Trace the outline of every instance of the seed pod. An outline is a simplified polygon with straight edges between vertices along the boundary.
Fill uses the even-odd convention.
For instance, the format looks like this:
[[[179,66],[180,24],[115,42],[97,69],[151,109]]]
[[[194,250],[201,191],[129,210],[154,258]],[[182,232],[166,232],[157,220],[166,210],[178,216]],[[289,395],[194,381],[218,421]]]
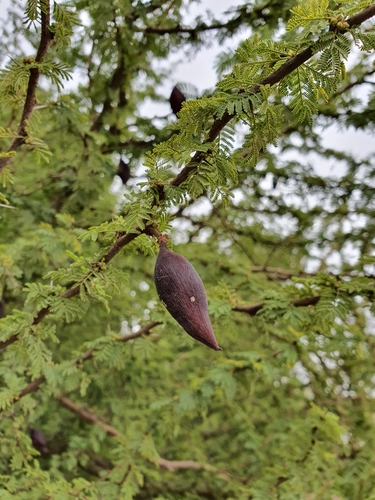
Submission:
[[[47,442],[45,436],[43,432],[37,429],[30,428],[29,430],[31,439],[32,441],[33,447],[37,450],[42,454],[48,454],[49,452],[47,445]]]
[[[1,318],[5,317],[6,313],[5,315],[5,303],[4,299],[0,299],[0,318]]]
[[[131,176],[129,165],[126,163],[121,159],[120,160],[117,173],[117,174],[121,179],[124,185],[126,185]]]
[[[182,103],[187,100],[185,96],[177,86],[175,86],[172,91],[169,100],[173,112],[177,117],[177,113],[182,109]]]
[[[180,255],[167,249],[165,241],[161,237],[160,242],[160,249],[155,267],[154,275],[154,279],[157,291],[160,298],[173,318],[179,323],[190,336],[215,350],[223,350],[218,345],[211,325],[208,313],[208,303],[203,283],[197,272],[187,259]]]

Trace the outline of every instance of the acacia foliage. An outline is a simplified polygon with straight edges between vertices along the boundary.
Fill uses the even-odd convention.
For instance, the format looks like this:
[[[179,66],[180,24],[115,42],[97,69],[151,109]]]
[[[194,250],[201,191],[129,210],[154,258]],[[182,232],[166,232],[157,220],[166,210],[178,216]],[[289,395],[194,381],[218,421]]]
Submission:
[[[373,54],[375,38],[370,19],[375,12],[373,2],[253,2],[234,8],[224,21],[197,19],[193,27],[183,24],[184,2],[75,1],[53,3],[31,0],[13,11],[1,39],[0,120],[2,188],[0,247],[1,316],[1,498],[70,499],[197,499],[375,499],[374,465],[374,344],[372,316],[374,305],[374,154],[358,156],[330,146],[326,138],[330,124],[374,134]],[[157,300],[152,278],[158,232],[169,233],[178,251],[194,264],[206,285],[213,326],[223,353],[212,352],[186,336]],[[235,51],[218,58],[218,85],[203,97],[185,102],[178,118],[141,116],[142,103],[165,98],[175,82],[155,64],[177,49],[192,53],[216,36],[223,42],[246,27],[250,34]],[[134,175],[120,197],[110,189],[122,154]],[[32,428],[43,432],[47,444],[41,452],[29,436]],[[332,164],[340,166],[334,176],[328,172]],[[320,163],[328,170],[318,175]]]

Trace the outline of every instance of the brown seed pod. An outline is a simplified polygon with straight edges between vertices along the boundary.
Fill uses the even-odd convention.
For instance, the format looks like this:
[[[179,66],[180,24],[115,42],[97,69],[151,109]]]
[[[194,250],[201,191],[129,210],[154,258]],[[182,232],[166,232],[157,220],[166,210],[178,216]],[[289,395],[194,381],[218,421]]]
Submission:
[[[190,336],[217,351],[222,350],[218,345],[211,325],[208,313],[208,304],[204,286],[200,277],[194,268],[187,259],[180,255],[167,249],[165,241],[162,236],[159,241],[160,249],[155,267],[154,275],[154,279],[157,291],[160,298],[173,318],[179,323]]]
[[[5,317],[6,313],[5,312],[5,303],[4,299],[0,299],[0,318],[1,318]]]
[[[182,103],[187,100],[185,96],[177,86],[175,86],[172,91],[169,100],[173,112],[177,117],[177,113],[182,110]]]
[[[37,429],[31,428],[29,428],[29,431],[32,442],[34,448],[40,452],[42,454],[48,454],[49,452],[47,445],[47,442],[45,436],[43,432]]]
[[[121,159],[120,160],[117,173],[117,174],[121,179],[124,185],[126,185],[131,176],[129,165],[126,163]]]

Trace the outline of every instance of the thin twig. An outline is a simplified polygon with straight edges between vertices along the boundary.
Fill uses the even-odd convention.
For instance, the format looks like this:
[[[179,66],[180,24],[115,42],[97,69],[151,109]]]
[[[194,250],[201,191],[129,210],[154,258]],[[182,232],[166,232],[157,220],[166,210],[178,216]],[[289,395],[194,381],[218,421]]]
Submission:
[[[246,246],[242,244],[242,242],[238,239],[237,235],[233,229],[228,223],[225,218],[221,216],[219,209],[217,207],[213,207],[213,213],[215,213],[223,225],[228,231],[230,236],[234,243],[238,245],[238,246],[242,251],[254,265],[258,264],[254,257]]]
[[[118,342],[126,342],[134,339],[142,335],[149,334],[151,330],[162,323],[158,321],[152,321],[141,328],[137,331],[131,334],[124,336],[120,336],[114,339]],[[14,402],[31,393],[38,391],[41,386],[46,382],[46,377],[43,375],[29,383],[18,395],[14,396],[13,401]],[[96,351],[96,349],[94,348],[88,350],[81,355],[76,358],[72,360],[72,365],[78,365],[81,363],[93,358]],[[7,344],[5,342],[1,344]]]
[[[135,31],[158,35],[173,34],[184,34],[195,35],[199,33],[207,31],[218,30],[227,28],[233,22],[232,20],[226,23],[216,23],[209,25],[203,23],[197,24],[197,26],[193,28],[183,27],[180,25],[178,25],[171,27],[148,26],[144,28],[140,28]]]
[[[102,109],[91,127],[91,131],[99,131],[103,125],[104,117],[113,109],[111,92],[119,90],[120,94],[120,99],[118,104],[119,109],[125,107],[127,100],[125,95],[121,89],[127,76],[126,67],[126,62],[124,54],[121,48],[122,37],[121,34],[121,30],[116,23],[116,14],[114,11],[114,16],[112,22],[114,23],[116,30],[116,43],[119,49],[117,66],[108,85],[107,95],[103,103]]]
[[[255,316],[267,303],[263,301],[254,304],[248,305],[239,305],[232,308],[233,311],[241,312],[245,312],[251,316]],[[313,296],[311,297],[307,297],[293,301],[289,304],[296,307],[305,307],[311,305],[315,305],[320,301],[320,296]]]
[[[227,30],[233,33],[242,26],[241,22],[241,18],[243,18],[247,21],[263,19],[263,20],[267,25],[267,20],[270,15],[268,12],[268,8],[272,2],[269,1],[265,3],[263,2],[258,8],[254,7],[251,11],[246,9],[246,6],[241,7],[237,10],[238,14],[237,16],[224,23],[216,22],[208,25],[204,22],[199,22],[194,28],[184,27],[179,24],[171,27],[149,26],[142,28],[138,28],[137,31],[149,34],[161,35],[170,34],[187,34],[191,35],[192,39],[195,39],[195,35],[204,32],[216,30]]]
[[[74,402],[63,395],[58,395],[57,398],[61,405],[68,410],[75,414],[81,419],[88,423],[96,425],[102,428],[109,436],[116,437],[122,436],[121,432],[108,424],[99,416],[88,409]],[[202,464],[198,462],[189,460],[183,460],[173,461],[162,458],[158,458],[156,462],[158,466],[172,472],[179,470],[190,469],[208,471],[217,473],[224,481],[229,481],[230,477],[216,468],[208,464]]]
[[[36,92],[40,74],[38,67],[30,68],[30,74],[23,111],[17,132],[17,136],[13,140],[6,152],[14,152],[27,140],[27,123],[31,116],[36,102]],[[52,39],[50,29],[50,4],[49,0],[46,0],[41,7],[41,37],[40,42],[35,59],[36,64],[37,63],[41,62],[45,56],[50,46]],[[6,157],[0,158],[0,174],[10,161],[12,157]]]
[[[79,416],[79,418],[83,420],[88,423],[95,424],[104,429],[106,433],[110,436],[118,437],[122,435],[122,433],[113,427],[105,423],[103,419],[89,410],[75,403],[61,394],[57,398],[62,406],[72,412]]]

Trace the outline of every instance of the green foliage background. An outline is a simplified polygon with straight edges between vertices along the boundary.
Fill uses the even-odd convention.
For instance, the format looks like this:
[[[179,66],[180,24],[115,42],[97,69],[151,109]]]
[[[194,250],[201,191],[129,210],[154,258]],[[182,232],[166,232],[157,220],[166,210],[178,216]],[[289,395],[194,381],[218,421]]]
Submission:
[[[372,1],[251,1],[229,11],[224,21],[199,18],[190,27],[184,23],[185,1],[75,0],[67,1],[31,0],[14,4],[0,41],[0,165],[2,181],[0,213],[0,381],[0,499],[138,499],[375,500],[375,417],[374,264],[375,212],[374,153],[359,157],[326,144],[328,126],[366,131],[371,142],[375,123],[374,63],[375,33],[370,19],[375,13]],[[187,336],[159,302],[153,282],[157,231],[169,234],[176,250],[192,262],[205,283],[213,327],[223,352],[214,352]],[[225,52],[217,59],[218,83],[203,96],[186,102],[176,121],[171,116],[144,118],[139,109],[148,99],[163,101],[174,85],[173,74],[156,68],[177,50],[192,54],[216,37],[223,43],[246,28],[250,34],[233,53]],[[110,189],[121,154],[129,164],[133,177],[119,194]],[[29,434],[35,428],[46,436],[48,452],[38,451]],[[29,100],[30,80],[39,75],[35,102]],[[48,39],[48,51],[38,58],[42,38]],[[326,175],[318,175],[316,165],[327,165]],[[24,120],[27,103],[34,109]]]

